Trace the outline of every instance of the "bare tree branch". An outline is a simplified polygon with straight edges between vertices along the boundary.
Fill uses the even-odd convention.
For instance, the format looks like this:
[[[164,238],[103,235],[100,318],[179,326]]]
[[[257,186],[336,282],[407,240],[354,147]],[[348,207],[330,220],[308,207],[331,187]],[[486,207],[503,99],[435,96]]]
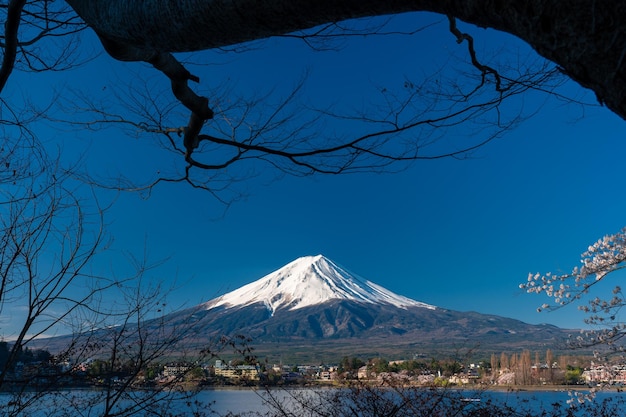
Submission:
[[[7,81],[13,70],[17,54],[18,44],[18,31],[21,20],[21,16],[26,0],[11,0],[8,5],[4,27],[5,31],[3,45],[4,53],[1,66],[0,67],[0,92],[3,91]]]

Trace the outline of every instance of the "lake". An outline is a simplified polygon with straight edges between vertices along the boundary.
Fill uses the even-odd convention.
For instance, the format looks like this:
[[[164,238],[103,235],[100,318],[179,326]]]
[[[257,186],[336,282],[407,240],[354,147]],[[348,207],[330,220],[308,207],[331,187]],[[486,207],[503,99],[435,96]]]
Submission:
[[[499,404],[507,404],[510,410],[518,412],[525,410],[536,413],[527,415],[537,415],[543,410],[553,410],[553,404],[560,404],[563,415],[568,408],[567,401],[572,398],[568,392],[561,390],[521,391],[517,392],[495,391],[456,391],[446,390],[458,394],[465,404],[466,409],[472,407],[476,408],[486,404],[490,401]],[[197,398],[206,403],[213,402],[212,408],[218,415],[223,415],[229,412],[235,414],[256,413],[264,414],[272,408],[266,403],[268,394],[264,390],[257,391],[246,389],[213,389],[201,391]],[[284,403],[292,403],[303,395],[306,396],[312,393],[330,394],[338,391],[334,389],[311,390],[296,389],[292,390],[273,390],[269,392]],[[595,405],[607,400],[622,402],[626,399],[626,394],[611,391],[596,393]],[[617,405],[615,413],[603,415],[604,417],[615,416],[626,416],[626,407]],[[572,416],[589,417],[593,415],[587,408],[580,409]],[[426,390],[421,390],[422,394],[438,397],[442,391],[430,392]],[[547,414],[547,416],[560,416],[561,414]],[[319,417],[314,414],[309,413],[305,415]],[[296,417],[305,413],[294,413]],[[583,394],[587,394],[587,391],[578,391]],[[429,406],[433,403],[426,403],[422,405]],[[315,398],[311,404],[316,405]],[[337,403],[333,403],[334,407],[338,407]],[[318,403],[323,403],[323,399]]]
[[[200,391],[195,397],[201,404],[197,410],[211,416],[242,415],[332,417],[356,416],[371,417],[393,415],[398,417],[407,416],[473,416],[508,417],[518,416],[527,417],[540,415],[542,410],[550,411],[545,417],[615,417],[626,416],[626,408],[623,403],[626,394],[614,392],[599,392],[594,405],[610,399],[613,403],[612,408],[602,414],[585,404],[574,413],[566,414],[569,407],[566,402],[570,397],[567,392],[550,390],[511,392],[500,391],[420,390],[397,391],[389,389],[383,390],[370,388],[355,390],[325,388],[321,389],[258,390],[248,389],[208,389]],[[62,417],[80,415],[97,416],[102,415],[103,405],[89,405],[103,398],[104,391],[58,391],[40,403],[39,408],[29,407],[26,411],[10,414],[16,407],[7,404],[13,399],[9,394],[0,394],[0,415],[43,417]],[[160,409],[149,391],[138,391],[125,401],[146,401],[144,411],[136,415],[162,416],[167,414],[185,416],[193,414],[186,407],[187,400],[179,399]],[[484,408],[498,403],[498,413],[484,414]],[[278,408],[269,404],[279,404],[283,409],[282,414],[276,412]]]

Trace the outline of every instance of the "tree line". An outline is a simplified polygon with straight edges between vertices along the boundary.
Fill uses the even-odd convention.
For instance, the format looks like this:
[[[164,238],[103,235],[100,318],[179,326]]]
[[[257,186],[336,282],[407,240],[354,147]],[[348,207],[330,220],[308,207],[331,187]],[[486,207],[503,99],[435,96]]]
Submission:
[[[338,379],[358,379],[358,370],[364,370],[370,377],[384,374],[401,374],[412,376],[431,374],[440,378],[438,383],[445,383],[450,377],[471,371],[474,376],[470,383],[509,385],[573,385],[580,384],[583,370],[591,364],[594,359],[592,356],[564,354],[556,355],[551,348],[542,353],[537,351],[533,353],[526,349],[520,352],[502,352],[498,354],[491,354],[489,359],[475,359],[473,364],[471,359],[448,358],[444,359],[426,358],[392,361],[379,357],[366,360],[356,357],[347,356],[342,359],[338,367]]]

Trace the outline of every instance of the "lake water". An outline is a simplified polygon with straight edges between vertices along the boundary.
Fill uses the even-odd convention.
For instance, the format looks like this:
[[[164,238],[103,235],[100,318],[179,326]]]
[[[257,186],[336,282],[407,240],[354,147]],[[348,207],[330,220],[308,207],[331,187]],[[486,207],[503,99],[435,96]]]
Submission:
[[[456,399],[460,398],[467,402],[466,407],[479,406],[490,401],[499,404],[508,404],[510,410],[531,412],[523,415],[539,415],[542,410],[553,410],[553,404],[561,404],[562,414],[554,414],[558,416],[565,415],[565,411],[569,408],[567,401],[572,398],[567,391],[544,390],[546,391],[528,391],[512,392],[490,391],[456,391],[460,396],[453,395]],[[252,412],[259,412],[263,414],[271,408],[267,403],[267,393],[263,391],[243,390],[203,390],[197,398],[205,402],[213,402],[212,408],[219,414],[223,415],[229,412],[236,414],[244,414]],[[298,399],[298,395],[321,391],[301,390],[271,391],[272,395],[284,403],[293,403],[293,395]],[[626,401],[626,394],[613,392],[600,392],[596,394],[595,404],[597,404],[605,400]],[[626,403],[616,407],[614,411],[603,416],[605,417],[626,417]],[[593,414],[587,409],[578,408],[573,416],[589,417]],[[436,398],[440,396],[440,392],[430,393],[424,389],[424,395],[429,395]],[[295,411],[294,416],[314,415],[315,414]],[[582,395],[588,393],[581,390]]]
[[[490,402],[508,405],[507,411],[490,417],[519,415],[523,416],[539,416],[542,410],[552,410],[552,404],[559,404],[561,410],[568,410],[566,401],[571,398],[566,391],[538,391],[510,392],[488,391],[439,391],[417,390],[418,394],[400,394],[387,389],[382,397],[380,391],[373,397],[368,397],[367,392],[361,391],[358,397],[359,406],[354,407],[355,401],[349,390],[323,389],[262,390],[242,389],[207,389],[198,393],[196,397],[200,404],[199,410],[212,416],[233,416],[246,415],[250,416],[275,415],[276,408],[268,404],[275,400],[286,408],[284,415],[322,417],[323,413],[316,413],[324,408],[332,409],[331,417],[356,416],[374,416],[385,415],[385,403],[387,399],[397,399],[399,395],[414,395],[403,407],[404,413],[398,413],[403,416],[448,416],[445,400],[440,399],[454,397],[454,407],[463,407],[465,411],[483,406]],[[0,394],[0,416],[8,415],[42,417],[61,417],[79,415],[72,407],[80,409],[82,415],[95,416],[102,415],[102,406],[98,405],[93,406],[89,405],[94,399],[101,398],[102,392],[90,391],[61,391],[56,393],[57,397],[40,402],[41,406],[36,409],[32,407],[27,408],[31,413],[24,411],[10,415],[11,408],[5,408],[11,398],[10,394]],[[156,414],[149,414],[145,411],[136,415],[162,415],[163,410],[170,412],[179,412],[181,416],[192,415],[191,411],[187,411],[186,400],[176,400],[161,411],[155,406],[146,407]],[[596,403],[608,399],[620,401],[626,400],[626,394],[611,392],[598,392]],[[611,413],[603,414],[602,417],[626,417],[626,405],[615,406]],[[570,415],[577,417],[601,416],[585,410],[580,410]],[[560,411],[556,414],[547,414],[547,416],[566,416],[565,411]],[[147,392],[138,392],[136,399],[150,394]],[[336,394],[342,391],[342,399],[338,400]],[[376,413],[371,412],[375,408],[381,409]],[[432,410],[431,414],[424,410]]]
[[[543,390],[541,391],[521,391],[517,392],[487,391],[478,392],[474,391],[461,391],[460,395],[468,406],[484,404],[489,401],[500,404],[508,404],[512,410],[530,410],[538,415],[544,410],[552,410],[553,404],[561,404],[563,410],[568,409],[567,401],[573,398],[567,391],[559,390]],[[232,412],[234,414],[244,414],[252,412],[258,412],[262,415],[272,408],[267,403],[267,393],[263,391],[228,389],[204,390],[199,394],[198,398],[205,402],[213,402],[212,408],[217,414],[222,415]],[[599,403],[607,399],[619,401],[626,401],[626,394],[612,391],[596,393],[595,404]],[[293,396],[312,391],[300,390],[286,391],[271,391],[272,395],[277,397],[280,401],[288,403],[293,402]],[[626,416],[626,404],[621,405],[616,413],[607,414],[603,417],[615,417]],[[573,416],[589,417],[588,410],[581,409]],[[294,416],[305,415],[296,412]],[[588,392],[580,391],[581,395]],[[429,391],[423,391],[427,396]],[[439,395],[437,392],[430,395]]]

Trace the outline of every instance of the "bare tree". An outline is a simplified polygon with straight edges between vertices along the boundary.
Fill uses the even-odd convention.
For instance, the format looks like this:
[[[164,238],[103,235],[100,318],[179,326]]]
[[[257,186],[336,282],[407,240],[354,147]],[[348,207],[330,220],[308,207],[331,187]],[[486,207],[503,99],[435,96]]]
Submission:
[[[369,1],[361,2],[335,1],[322,3],[304,0],[295,3],[278,0],[261,4],[251,1],[232,3],[206,1],[178,4],[157,0],[129,4],[121,0],[110,2],[106,8],[94,7],[93,0],[70,0],[68,2],[101,39],[108,52],[117,59],[152,62],[181,83],[194,79],[178,69],[165,53],[206,49],[238,44],[252,40],[275,36],[360,17],[395,14],[413,11],[430,11],[448,16],[453,20],[457,18],[481,27],[489,27],[513,34],[524,40],[548,59],[560,66],[568,75],[596,92],[599,98],[618,114],[624,115],[624,105],[620,85],[623,72],[622,63],[621,25],[615,17],[624,13],[623,5],[590,2],[581,0],[565,5],[557,0],[535,0],[521,5],[514,1],[491,2],[482,0],[468,2],[446,1],[407,1],[385,2]]]
[[[199,81],[179,64],[170,53],[182,51],[193,51],[238,44],[248,41],[286,34],[359,17],[400,13],[412,11],[430,11],[444,14],[448,17],[451,31],[459,42],[467,42],[472,63],[480,73],[483,82],[490,80],[496,91],[505,91],[510,88],[495,69],[479,60],[473,46],[473,38],[456,27],[456,18],[479,25],[509,32],[525,40],[547,58],[553,61],[571,77],[596,91],[598,98],[618,114],[625,115],[621,94],[613,95],[620,89],[617,82],[622,60],[618,40],[619,26],[612,17],[620,14],[621,6],[599,6],[582,1],[566,6],[556,1],[534,1],[523,7],[518,7],[515,2],[501,2],[493,4],[481,1],[459,4],[453,1],[379,2],[332,2],[324,3],[305,1],[286,3],[279,0],[269,4],[258,5],[254,2],[242,2],[218,5],[212,1],[196,2],[185,6],[156,1],[137,4],[113,3],[106,9],[93,7],[90,0],[68,1],[77,12],[98,35],[108,53],[119,60],[148,62],[171,78],[174,95],[193,113],[184,131],[183,142],[188,162],[194,163],[191,154],[203,140],[229,143],[226,139],[200,133],[204,123],[215,115],[207,99],[196,95],[187,85],[188,81]],[[286,158],[303,158],[313,152],[317,154],[349,149],[358,155],[362,153],[371,154],[362,137],[344,144],[300,152],[284,152]],[[247,146],[243,143],[237,148],[242,152],[247,151]],[[150,22],[139,27],[130,22]],[[348,159],[355,157],[351,151]]]
[[[24,71],[40,72],[52,70],[57,71],[67,69],[82,62],[78,57],[86,51],[79,51],[79,41],[76,35],[86,27],[67,3],[48,0],[28,1],[24,0],[0,2],[0,15],[5,23],[4,30],[0,37],[3,52],[0,70],[0,93],[4,88],[11,74],[15,68]]]
[[[621,100],[621,61],[619,27],[611,17],[619,15],[621,5],[580,2],[566,6],[557,1],[536,0],[521,8],[514,1],[496,2],[477,1],[459,3],[451,1],[374,2],[285,2],[277,0],[262,5],[245,1],[225,4],[211,0],[183,3],[156,0],[140,2],[113,1],[100,8],[96,0],[70,0],[65,2],[31,1],[9,1],[5,7],[4,59],[1,72],[6,82],[14,63],[36,54],[36,45],[49,39],[63,39],[81,29],[74,12],[98,35],[106,51],[117,60],[147,62],[170,78],[173,95],[192,113],[187,122],[169,121],[145,112],[133,121],[132,112],[120,114],[108,107],[90,106],[101,117],[89,122],[93,127],[99,122],[132,125],[145,132],[161,134],[168,149],[182,156],[185,165],[176,172],[161,176],[154,181],[185,181],[194,186],[220,192],[230,181],[215,175],[229,167],[251,161],[263,161],[284,171],[301,175],[316,172],[333,173],[381,169],[399,161],[462,156],[511,128],[519,119],[513,115],[503,116],[502,102],[532,89],[552,91],[562,72],[595,91],[599,99],[619,115],[623,115]],[[315,38],[328,39],[371,32],[386,33],[382,27],[371,28],[365,20],[341,23],[350,19],[421,11],[440,13],[447,22],[450,39],[466,46],[468,62],[473,72],[466,71],[463,81],[451,79],[441,83],[408,81],[402,94],[385,92],[381,95],[386,107],[354,115],[318,113],[287,106],[295,100],[298,89],[268,111],[267,98],[230,98],[238,105],[225,109],[217,96],[202,97],[187,85],[200,80],[178,62],[173,53],[217,48],[238,47],[243,43],[273,36],[298,37],[310,45]],[[474,47],[474,37],[457,27],[457,19],[511,33],[526,41],[557,67],[544,62],[511,72],[504,67],[486,61]],[[471,121],[492,126],[476,140],[462,143],[452,149],[429,152],[429,148],[444,128]],[[363,122],[362,134],[336,136],[314,130],[315,122],[321,115]],[[171,106],[159,102],[157,114],[162,116]],[[152,96],[140,96],[147,100],[140,107],[157,103]],[[251,116],[260,106],[265,110],[260,116]],[[27,41],[19,27],[26,22]],[[191,174],[191,169],[200,170],[205,174]],[[48,64],[41,68],[51,69],[57,66]],[[420,32],[419,28],[406,33]]]
[[[144,264],[136,265],[136,275],[120,278],[95,274],[91,265],[105,246],[102,211],[96,211],[95,218],[88,217],[85,203],[67,187],[67,178],[47,164],[43,174],[30,175],[31,163],[20,179],[18,159],[12,159],[17,172],[4,181],[0,211],[0,309],[3,345],[8,347],[7,355],[0,362],[0,390],[11,392],[0,403],[0,413],[7,416],[39,415],[52,416],[98,415],[105,416],[155,415],[162,416],[184,415],[200,406],[194,399],[194,389],[180,389],[188,371],[155,384],[155,376],[148,378],[145,374],[151,369],[158,369],[173,357],[193,363],[214,357],[225,344],[221,340],[188,348],[180,343],[192,335],[191,312],[170,322],[164,318],[165,292],[158,286],[142,287],[141,278],[150,268]],[[94,360],[103,361],[107,368],[98,375],[103,379],[94,392],[58,390],[63,387],[92,386],[95,382],[85,374],[85,369]],[[24,352],[53,352],[33,364],[21,363]]]
[[[411,161],[444,158],[464,158],[474,150],[507,132],[524,119],[525,115],[503,108],[503,103],[538,85],[551,89],[559,83],[555,73],[541,63],[535,63],[526,68],[511,69],[505,91],[496,91],[491,83],[484,83],[479,75],[471,72],[457,72],[439,84],[429,79],[417,83],[401,79],[399,91],[383,88],[376,90],[377,101],[355,113],[342,113],[334,109],[305,107],[301,102],[305,80],[296,83],[293,89],[281,97],[260,96],[250,97],[239,95],[228,89],[214,94],[213,101],[219,110],[203,130],[198,147],[189,152],[181,142],[188,126],[179,126],[180,118],[178,111],[161,89],[151,84],[143,84],[136,80],[115,92],[115,102],[124,104],[121,109],[114,109],[94,100],[93,95],[75,94],[60,100],[67,116],[62,122],[74,125],[79,129],[123,129],[133,135],[144,137],[153,145],[158,140],[162,150],[176,155],[169,167],[158,167],[159,175],[143,186],[148,188],[161,182],[184,182],[209,191],[226,202],[236,198],[237,187],[233,184],[253,176],[286,173],[299,176],[316,173],[333,174],[363,172],[387,172],[403,169]],[[334,129],[332,136],[320,131],[320,127],[340,119],[343,130]],[[112,187],[140,188],[132,178],[121,180],[117,178]],[[456,138],[451,131],[460,124],[471,134]],[[464,83],[472,87],[457,88]]]
[[[177,345],[192,330],[187,315],[169,324],[162,318],[164,297],[168,294],[157,286],[142,288],[142,278],[153,268],[143,260],[132,265],[132,273],[125,275],[103,274],[93,263],[110,248],[105,229],[106,210],[94,196],[90,189],[75,181],[71,166],[62,166],[58,156],[48,152],[32,133],[25,118],[16,118],[4,124],[0,155],[0,332],[2,352],[0,360],[0,391],[10,391],[0,401],[0,414],[8,416],[43,415],[80,415],[127,416],[140,414],[173,415],[186,412],[185,404],[194,405],[190,399],[193,392],[179,390],[183,375],[165,382],[149,391],[137,391],[147,369],[163,364],[173,352],[194,361],[214,354],[213,346],[200,346],[189,352]],[[110,377],[118,364],[124,367],[124,378],[117,381],[108,378],[99,391],[77,400],[80,394],[57,388],[80,384],[80,367],[100,358],[110,364]],[[40,357],[32,363],[23,363],[23,356],[36,351]],[[168,409],[173,400],[177,407]]]
[[[553,353],[551,349],[547,349],[546,352],[546,357],[545,361],[548,368],[548,383],[553,383],[554,381],[554,357]]]
[[[202,348],[192,349],[184,345],[195,336],[193,322],[188,314],[169,321],[162,313],[165,303],[163,292],[158,286],[144,289],[139,286],[118,289],[119,305],[96,314],[103,326],[64,337],[44,340],[38,344],[45,346],[55,345],[63,349],[59,355],[71,361],[71,367],[49,378],[47,385],[37,387],[38,401],[34,402],[31,395],[21,394],[9,404],[9,410],[18,415],[25,410],[52,417],[68,417],[87,413],[104,417],[143,415],[170,417],[192,415],[201,416],[208,412],[210,406],[196,399],[200,381],[187,382],[188,377],[206,361],[216,358],[226,346],[234,346],[229,340],[221,339],[210,342],[204,341]],[[82,367],[86,386],[95,389],[56,391],[54,387],[70,378],[75,382],[68,387],[76,387],[76,379]],[[164,368],[173,361],[178,364],[176,372],[169,374],[163,372]],[[97,372],[92,372],[93,364],[97,364]]]

